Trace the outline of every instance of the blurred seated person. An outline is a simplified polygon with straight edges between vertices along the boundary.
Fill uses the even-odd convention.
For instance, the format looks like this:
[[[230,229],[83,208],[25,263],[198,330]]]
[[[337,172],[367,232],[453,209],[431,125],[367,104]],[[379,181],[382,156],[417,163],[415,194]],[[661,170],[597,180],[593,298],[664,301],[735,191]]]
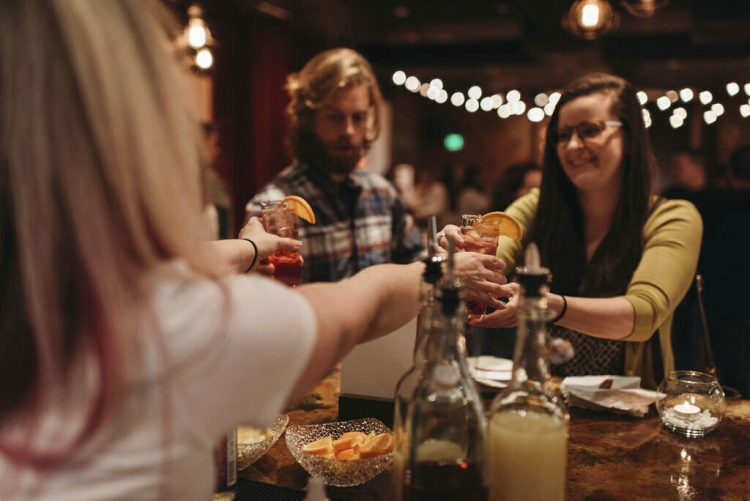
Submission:
[[[458,190],[456,201],[456,209],[459,215],[468,214],[481,214],[487,211],[489,206],[490,201],[489,197],[484,191],[480,177],[481,173],[481,167],[477,164],[469,164],[464,171],[460,186]]]
[[[438,221],[442,220],[448,208],[448,196],[446,187],[440,181],[436,180],[428,170],[424,169],[417,169],[416,174],[416,182],[414,186],[413,198],[409,207],[416,221],[422,228],[426,228],[429,216],[433,215],[437,216]]]
[[[490,207],[499,210],[503,210],[509,206],[515,200],[526,194],[533,188],[537,188],[541,186],[542,172],[539,166],[536,162],[530,161],[510,165],[503,170],[493,192],[492,201]]]
[[[214,487],[213,445],[240,423],[265,428],[284,407],[310,389],[356,344],[394,330],[417,314],[421,264],[373,266],[338,284],[308,284],[293,290],[261,276],[236,274],[231,269],[241,263],[244,270],[283,245],[298,245],[264,233],[257,220],[251,220],[243,239],[222,241],[237,251],[237,264],[202,243],[206,230],[202,212],[198,127],[188,118],[168,35],[177,31],[160,3],[125,0],[14,1],[0,3],[0,117],[0,236],[0,495],[0,499],[209,499]]]
[[[575,355],[571,361],[553,367],[553,373],[560,376],[595,374],[640,375],[644,386],[654,387],[674,366],[671,338],[671,316],[693,281],[700,248],[702,219],[693,205],[685,201],[667,201],[651,194],[652,155],[639,103],[632,85],[617,76],[597,73],[584,76],[566,86],[550,120],[545,146],[541,190],[535,189],[512,204],[506,211],[517,218],[526,231],[522,242],[501,239],[497,254],[505,261],[508,273],[521,263],[524,248],[532,241],[539,245],[543,264],[552,271],[553,280],[547,302],[555,315],[551,328],[551,336],[565,338],[574,345]],[[489,327],[507,327],[517,325],[518,284],[510,283],[502,286],[510,302],[471,324]],[[443,246],[451,238],[460,247],[464,243],[458,228],[451,226],[444,228]]]
[[[688,200],[695,203],[701,192],[707,188],[707,177],[705,164],[702,157],[699,152],[693,151],[682,151],[671,156],[669,163],[670,183],[667,189],[663,191],[663,196],[669,199],[681,199]]]

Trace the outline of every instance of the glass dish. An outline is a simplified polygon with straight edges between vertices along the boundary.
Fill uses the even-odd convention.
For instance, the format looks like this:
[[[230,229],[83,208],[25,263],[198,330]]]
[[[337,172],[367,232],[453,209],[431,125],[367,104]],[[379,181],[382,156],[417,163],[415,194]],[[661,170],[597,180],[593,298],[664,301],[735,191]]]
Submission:
[[[659,387],[659,391],[667,396],[656,403],[657,410],[665,427],[676,433],[690,438],[703,436],[716,429],[724,416],[726,404],[722,387],[714,376],[700,372],[690,371],[673,371],[667,375]]]
[[[265,430],[251,427],[239,426],[238,430],[237,453],[237,470],[245,469],[256,461],[268,451],[278,440],[287,427],[289,420],[289,415],[281,415],[276,417],[271,426]],[[259,437],[263,437],[262,439],[258,440]]]
[[[392,431],[380,421],[373,418],[364,418],[355,420],[312,425],[300,425],[290,426],[286,432],[286,440],[289,450],[300,465],[311,475],[321,476],[326,484],[339,487],[346,487],[358,485],[366,482],[391,467],[393,460],[393,453],[386,454],[370,458],[348,461],[337,460],[309,454],[302,452],[302,447],[309,443],[330,435],[335,439],[347,432],[356,431],[367,433],[373,432],[378,434]]]

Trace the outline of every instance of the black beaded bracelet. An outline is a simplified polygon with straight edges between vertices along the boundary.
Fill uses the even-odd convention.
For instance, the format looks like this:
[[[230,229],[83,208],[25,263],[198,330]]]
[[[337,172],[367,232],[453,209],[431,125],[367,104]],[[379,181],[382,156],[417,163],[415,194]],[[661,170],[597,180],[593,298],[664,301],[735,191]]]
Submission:
[[[254,241],[251,240],[247,238],[239,238],[248,242],[253,246],[254,250],[254,254],[253,259],[249,267],[245,273],[250,272],[254,267],[257,261],[258,255],[258,250],[257,246]]]
[[[549,323],[555,323],[557,322],[563,318],[566,312],[567,308],[567,300],[565,296],[561,294],[562,295],[560,295],[563,301],[563,306],[561,310],[554,318],[549,321]]]

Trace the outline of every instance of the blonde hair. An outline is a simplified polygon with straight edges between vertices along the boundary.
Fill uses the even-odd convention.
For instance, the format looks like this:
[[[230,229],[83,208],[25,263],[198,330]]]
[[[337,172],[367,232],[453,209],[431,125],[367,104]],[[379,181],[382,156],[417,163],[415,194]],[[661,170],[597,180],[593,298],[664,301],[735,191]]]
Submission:
[[[380,130],[380,112],[382,98],[374,71],[366,59],[360,53],[348,48],[335,48],[319,53],[307,62],[300,72],[291,74],[288,78],[286,87],[290,97],[287,113],[290,123],[290,145],[296,155],[305,147],[299,143],[307,140],[311,131],[313,115],[324,100],[333,92],[341,88],[363,85],[368,87],[371,109],[365,140],[366,148],[378,137]]]
[[[203,233],[199,179],[198,128],[189,118],[178,88],[175,61],[169,54],[163,13],[155,3],[124,0],[25,0],[0,4],[0,271],[0,309],[5,317],[0,327],[0,350],[20,343],[29,363],[25,369],[20,362],[12,371],[4,366],[0,388],[0,417],[28,405],[30,392],[37,401],[52,392],[64,390],[63,382],[75,355],[86,349],[95,354],[99,367],[99,387],[79,441],[94,432],[112,402],[125,371],[125,359],[139,317],[137,311],[157,264],[180,257],[199,273],[218,277],[223,271],[192,249]],[[21,461],[43,463],[43,458],[3,444],[3,451]],[[18,377],[18,383],[7,383],[8,377]],[[9,297],[15,287],[17,298]]]

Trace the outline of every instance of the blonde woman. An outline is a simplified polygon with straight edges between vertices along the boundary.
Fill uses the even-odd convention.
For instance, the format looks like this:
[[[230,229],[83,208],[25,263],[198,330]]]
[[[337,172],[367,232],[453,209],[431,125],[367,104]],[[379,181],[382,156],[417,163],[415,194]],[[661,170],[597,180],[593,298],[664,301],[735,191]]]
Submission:
[[[236,263],[197,243],[203,234],[195,126],[186,119],[161,17],[151,2],[125,0],[20,0],[0,2],[0,339],[0,499],[209,499],[214,478],[210,450],[218,438],[240,422],[264,427],[290,401],[310,387],[357,342],[389,332],[416,314],[420,264],[371,267],[343,283],[303,286],[294,292],[262,277],[230,274],[231,265],[251,264],[256,250],[246,241],[230,241]],[[256,222],[251,229],[262,257],[281,244],[268,239]]]

